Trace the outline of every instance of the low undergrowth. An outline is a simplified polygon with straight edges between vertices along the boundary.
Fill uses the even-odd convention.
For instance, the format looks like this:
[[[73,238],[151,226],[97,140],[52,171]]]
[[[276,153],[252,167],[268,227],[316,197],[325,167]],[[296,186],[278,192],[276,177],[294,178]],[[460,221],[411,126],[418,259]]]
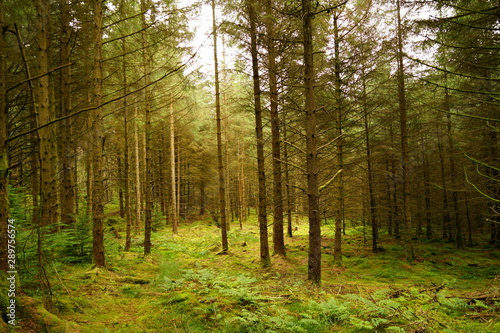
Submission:
[[[124,237],[109,240],[112,251],[108,254],[109,270],[93,270],[89,264],[81,263],[70,265],[63,263],[56,264],[57,276],[53,281],[55,305],[53,312],[64,321],[76,323],[70,332],[218,332],[223,333],[250,332],[500,332],[499,310],[500,300],[500,255],[489,249],[470,249],[460,252],[450,244],[418,243],[418,261],[410,264],[405,260],[403,247],[388,236],[383,239],[384,250],[376,254],[371,253],[369,244],[364,244],[362,234],[353,230],[344,238],[343,267],[333,266],[332,230],[324,226],[322,287],[318,288],[307,282],[307,229],[305,224],[299,225],[293,238],[286,238],[287,258],[272,257],[272,267],[262,268],[259,262],[258,230],[255,222],[249,221],[242,230],[237,229],[229,231],[230,249],[228,254],[220,255],[219,230],[215,226],[200,222],[182,226],[178,236],[172,236],[169,230],[158,230],[153,237],[154,256],[143,258],[140,241],[133,242],[132,251],[127,253],[122,251]]]
[[[468,266],[474,261],[475,255],[457,253],[452,269],[445,263],[424,261],[410,265],[404,260],[397,259],[399,252],[403,253],[403,249],[397,245],[380,255],[373,255],[367,251],[360,255],[352,254],[344,259],[345,267],[339,270],[328,266],[329,254],[325,255],[323,287],[318,289],[304,280],[305,250],[303,246],[305,239],[305,230],[299,231],[296,237],[288,240],[288,255],[286,259],[273,257],[273,267],[266,269],[260,268],[257,261],[258,244],[255,235],[256,230],[248,229],[229,232],[233,250],[227,256],[218,256],[214,253],[218,235],[201,232],[197,238],[196,230],[200,226],[192,226],[190,240],[179,238],[165,247],[164,259],[156,285],[164,294],[157,304],[162,309],[152,322],[180,322],[179,332],[493,332],[500,331],[500,324],[496,319],[499,304],[498,293],[500,285],[495,277],[499,272],[494,259],[490,261],[481,258],[481,266]],[[470,285],[470,276],[460,276],[465,270],[476,276],[475,286]],[[349,248],[345,252],[361,252],[361,249]]]

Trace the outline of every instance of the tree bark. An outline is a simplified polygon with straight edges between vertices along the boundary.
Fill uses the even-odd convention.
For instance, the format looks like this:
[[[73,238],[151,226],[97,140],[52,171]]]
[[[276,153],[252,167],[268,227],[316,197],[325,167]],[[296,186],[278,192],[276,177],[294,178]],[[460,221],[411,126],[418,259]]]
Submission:
[[[456,237],[455,240],[457,248],[462,249],[464,248],[464,243],[462,227],[460,216],[458,201],[457,180],[456,168],[455,161],[452,155],[453,153],[453,137],[451,115],[450,97],[449,90],[447,86],[448,82],[447,78],[447,74],[445,72],[445,84],[444,109],[447,113],[446,112],[447,122],[447,128],[448,146],[447,144],[448,161],[450,168],[450,176],[451,180],[453,209],[454,212],[455,228]]]
[[[278,109],[278,91],[277,82],[276,53],[274,27],[274,20],[272,4],[272,0],[266,0],[266,19],[267,43],[268,69],[270,96],[270,115],[272,142],[273,170],[273,206],[274,210],[273,215],[273,245],[274,253],[285,257],[284,230],[283,201],[282,188],[281,146],[280,135],[280,123]]]
[[[256,16],[254,6],[249,0],[246,4],[249,17],[251,45],[252,69],[255,117],[256,125],[257,162],[258,166],[258,215],[260,234],[260,256],[261,264],[265,267],[270,265],[270,258],[268,240],[268,236],[266,206],[266,178],[265,173],[264,144],[262,118],[261,95],[258,61],[256,27]]]
[[[175,155],[175,120],[174,116],[173,99],[170,102],[169,122],[170,126],[170,159],[171,181],[171,215],[172,231],[174,234],[178,234],[179,212],[179,208],[177,196],[176,166]]]
[[[151,101],[149,85],[150,83],[150,78],[149,47],[146,32],[147,27],[146,20],[146,4],[145,0],[141,0],[141,21],[142,25],[141,36],[143,63],[145,86],[144,92],[145,114],[145,173],[146,171],[145,181],[146,185],[145,190],[145,212],[144,235],[144,255],[151,255],[152,208],[153,210],[152,193],[152,153],[151,149],[152,141],[151,114]]]
[[[343,155],[343,136],[342,101],[341,79],[340,52],[340,45],[338,21],[339,12],[335,11],[333,16],[334,42],[334,52],[335,104],[335,125],[336,147],[336,168],[339,173],[335,180],[335,220],[334,261],[335,265],[340,266],[342,265],[342,253],[341,249],[342,235],[344,195],[343,173],[340,171],[344,168]]]
[[[219,203],[221,226],[222,249],[222,253],[226,253],[228,250],[227,227],[226,212],[226,192],[225,183],[224,160],[223,152],[222,131],[222,122],[221,115],[220,94],[219,73],[218,64],[217,41],[217,28],[215,10],[215,0],[212,0],[213,39],[214,45],[213,49],[214,55],[215,94],[215,104],[217,128],[217,140],[218,162],[219,188]]]
[[[363,116],[365,133],[366,156],[367,170],[368,186],[369,204],[370,218],[372,229],[372,252],[378,252],[378,246],[379,228],[376,213],[376,203],[374,189],[374,182],[372,162],[372,150],[371,146],[369,126],[368,109],[366,87],[366,78],[365,73],[363,68],[362,78],[363,100]]]
[[[122,80],[124,97],[122,103],[124,120],[123,118],[124,134],[124,169],[123,174],[125,187],[124,200],[124,204],[126,227],[125,246],[124,251],[130,251],[131,245],[131,228],[132,224],[131,205],[130,163],[129,148],[130,141],[129,134],[129,110],[127,94],[128,90],[127,63],[127,46],[125,37],[122,41]],[[123,0],[120,2],[121,8],[121,15],[124,16],[125,12],[125,1]]]
[[[400,0],[397,0],[397,44],[398,82],[398,95],[400,119],[401,155],[402,163],[403,193],[403,212],[404,222],[406,230],[405,235],[405,242],[407,257],[409,261],[413,261],[415,256],[412,240],[412,228],[410,198],[410,186],[409,163],[408,131],[407,118],[407,106],[404,74],[403,53],[403,49],[402,28],[401,19]]]
[[[46,261],[43,247],[44,233],[41,227],[50,225],[56,222],[55,218],[56,216],[55,212],[57,201],[56,195],[54,166],[55,152],[54,143],[51,141],[52,137],[52,128],[48,126],[38,130],[39,150],[40,180],[40,209],[38,213],[38,217],[35,217],[37,234],[37,256],[38,270],[36,278],[42,292],[42,302],[44,307],[49,310],[52,308],[52,294],[49,280],[45,269]],[[37,31],[36,35],[38,76],[49,72],[49,15],[50,11],[48,3],[41,0],[35,0],[35,7],[37,15],[36,23]],[[38,126],[45,125],[51,121],[49,75],[44,75],[38,78],[38,83],[36,91],[35,112]]]
[[[230,185],[230,178],[228,144],[228,132],[229,128],[227,111],[222,113],[222,124],[223,144],[224,168],[225,176],[224,174],[225,186],[225,200],[226,206],[225,210],[226,214],[226,230],[230,232],[231,223],[233,219],[231,200],[230,193],[231,190]],[[223,94],[223,105],[227,105],[226,98],[226,94]],[[225,82],[225,75],[223,75],[223,79]],[[224,58],[224,50],[223,52],[223,60]]]
[[[92,155],[92,168],[93,174],[92,199],[93,231],[93,253],[94,265],[99,268],[106,266],[104,248],[104,206],[103,197],[104,193],[103,170],[102,160],[104,151],[102,129],[102,94],[102,85],[103,81],[102,70],[102,1],[98,0],[94,0],[94,34],[95,39],[94,50],[94,93],[93,102],[96,107],[93,113],[92,144],[93,144]]]
[[[309,230],[308,271],[308,278],[317,285],[321,284],[321,229],[319,211],[318,161],[317,150],[317,122],[316,115],[314,86],[315,80],[313,54],[312,22],[313,14],[311,6],[311,0],[302,0],[302,12],[303,24],[302,28],[303,36],[303,44],[305,99],[305,119],[306,141],[306,162],[307,184]]]
[[[424,189],[425,203],[425,212],[426,238],[431,240],[433,233],[432,226],[431,203],[430,179],[429,172],[429,163],[427,155],[425,152],[424,142],[425,144],[425,141],[422,133],[422,150],[423,172]]]
[[[38,130],[39,150],[40,180],[40,218],[39,222],[43,225],[49,225],[55,222],[55,210],[56,200],[54,163],[55,155],[55,148],[52,140],[52,128],[48,126]],[[38,47],[37,55],[38,75],[48,73],[49,69],[48,49],[49,45],[49,8],[48,4],[40,0],[36,0],[35,3],[37,14],[37,29],[36,40]],[[38,127],[46,124],[51,121],[49,94],[49,75],[44,75],[38,79],[35,109]]]
[[[292,216],[292,198],[291,181],[290,172],[288,164],[289,161],[288,146],[286,143],[283,148],[284,157],[285,171],[285,176],[286,192],[285,192],[287,207],[287,233],[288,237],[293,237]],[[284,141],[287,142],[288,140],[287,134],[288,132],[285,124],[283,133]]]
[[[440,162],[441,182],[441,191],[443,203],[443,215],[442,236],[444,239],[448,238],[448,241],[453,242],[453,234],[451,226],[451,219],[449,211],[449,205],[447,189],[446,172],[445,168],[444,151],[443,145],[441,141],[441,133],[442,132],[438,131],[438,153]]]
[[[72,142],[72,134],[71,119],[67,118],[60,123],[62,143],[61,141],[62,151],[61,159],[62,165],[61,173],[62,183],[60,187],[61,213],[61,220],[68,225],[75,224],[76,200],[74,172],[75,155],[74,146]],[[60,39],[61,43],[60,51],[61,65],[66,65],[70,63],[70,57],[71,53],[70,42],[71,31],[70,22],[71,18],[70,13],[70,5],[67,0],[60,0],[61,22],[62,27]],[[61,115],[65,117],[72,113],[71,98],[71,66],[65,66],[61,68],[60,81]]]
[[[238,179],[239,177],[238,184],[238,213],[239,219],[240,229],[243,229],[243,222],[247,220],[247,216],[246,214],[247,210],[246,187],[245,176],[246,178],[245,171],[245,165],[244,160],[245,146],[243,141],[241,149],[238,142],[238,156],[239,172]]]
[[[136,234],[140,234],[141,217],[142,207],[142,190],[141,185],[140,162],[140,147],[138,132],[138,126],[139,128],[138,119],[138,108],[135,104],[134,111],[134,139],[135,171],[135,197],[136,201],[135,212],[135,222],[134,228]]]

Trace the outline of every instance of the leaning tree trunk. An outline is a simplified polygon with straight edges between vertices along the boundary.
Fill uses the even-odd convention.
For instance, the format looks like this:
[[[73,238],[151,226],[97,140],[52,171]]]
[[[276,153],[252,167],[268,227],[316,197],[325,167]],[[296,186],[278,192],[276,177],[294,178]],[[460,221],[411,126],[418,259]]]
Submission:
[[[36,115],[35,106],[37,99],[33,82],[31,79],[31,73],[25,50],[25,43],[23,42],[21,34],[17,25],[15,23],[14,27],[19,50],[23,63],[25,72],[25,76],[28,81],[27,84],[30,91],[31,102],[29,107],[29,111],[31,115],[30,124],[33,131],[30,135],[31,150],[30,157],[30,166],[34,173],[31,178],[32,215],[33,221],[36,226],[39,215],[40,176],[38,178],[39,162],[38,131],[36,131],[38,119]]]

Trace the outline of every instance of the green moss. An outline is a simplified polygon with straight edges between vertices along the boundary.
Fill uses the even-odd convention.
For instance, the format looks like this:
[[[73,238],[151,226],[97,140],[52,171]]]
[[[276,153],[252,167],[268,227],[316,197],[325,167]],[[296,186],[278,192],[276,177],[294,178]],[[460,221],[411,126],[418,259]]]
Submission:
[[[66,321],[78,322],[81,332],[250,332],[394,332],[426,330],[430,332],[442,332],[445,326],[456,332],[498,332],[497,319],[484,322],[470,315],[495,313],[500,305],[488,302],[480,303],[469,302],[457,297],[496,289],[494,278],[498,273],[498,259],[479,249],[466,252],[444,247],[440,244],[424,243],[419,251],[421,261],[411,264],[398,257],[402,251],[401,245],[390,238],[380,239],[387,251],[373,254],[369,244],[363,244],[359,231],[351,231],[343,248],[345,268],[338,268],[331,266],[332,256],[330,249],[324,252],[323,287],[318,289],[307,283],[307,223],[300,225],[293,238],[286,238],[288,254],[286,259],[273,257],[271,267],[261,268],[259,261],[259,242],[256,224],[245,224],[244,230],[234,229],[228,233],[231,246],[229,255],[219,256],[211,249],[220,249],[220,230],[203,222],[196,222],[190,225],[182,224],[178,236],[173,236],[167,229],[153,233],[154,248],[152,257],[142,257],[142,247],[137,246],[133,252],[119,252],[118,247],[123,245],[124,239],[110,239],[111,251],[108,262],[113,271],[87,272],[90,266],[61,264],[56,266],[64,285],[57,279],[52,280],[58,302],[55,315]],[[133,283],[135,281],[152,281],[146,284]],[[51,323],[51,317],[43,318]]]

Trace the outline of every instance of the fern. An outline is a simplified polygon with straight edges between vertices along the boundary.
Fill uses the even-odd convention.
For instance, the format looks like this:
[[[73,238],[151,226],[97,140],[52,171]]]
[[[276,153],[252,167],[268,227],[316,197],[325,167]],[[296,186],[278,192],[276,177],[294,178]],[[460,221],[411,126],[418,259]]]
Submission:
[[[374,328],[378,329],[382,328],[390,323],[390,321],[386,319],[382,318],[373,318],[372,317],[371,322]]]
[[[360,330],[372,330],[375,328],[371,322],[369,321],[363,320],[356,317],[351,317],[350,319],[350,323],[356,328]]]
[[[398,309],[402,307],[401,303],[391,299],[384,299],[386,300],[382,300],[377,303],[380,307],[383,307],[391,311],[397,310]]]
[[[472,307],[468,305],[466,301],[458,298],[450,298],[446,297],[443,293],[438,293],[437,295],[437,299],[438,303],[448,310],[447,312],[451,313],[461,314],[466,310],[471,308]]]
[[[248,277],[244,275],[238,275],[235,282],[241,285],[246,285],[251,284],[258,281],[257,279]]]
[[[360,312],[368,315],[372,317],[379,316],[387,316],[391,314],[392,310],[379,305],[359,295],[349,294],[344,296],[344,297],[353,301],[360,304],[361,308]]]
[[[328,301],[320,303],[312,302],[310,303],[315,311],[319,312],[322,319],[326,320],[331,323],[343,323],[348,321],[351,315],[351,312],[349,307],[349,303],[341,303],[337,300],[331,297]]]

